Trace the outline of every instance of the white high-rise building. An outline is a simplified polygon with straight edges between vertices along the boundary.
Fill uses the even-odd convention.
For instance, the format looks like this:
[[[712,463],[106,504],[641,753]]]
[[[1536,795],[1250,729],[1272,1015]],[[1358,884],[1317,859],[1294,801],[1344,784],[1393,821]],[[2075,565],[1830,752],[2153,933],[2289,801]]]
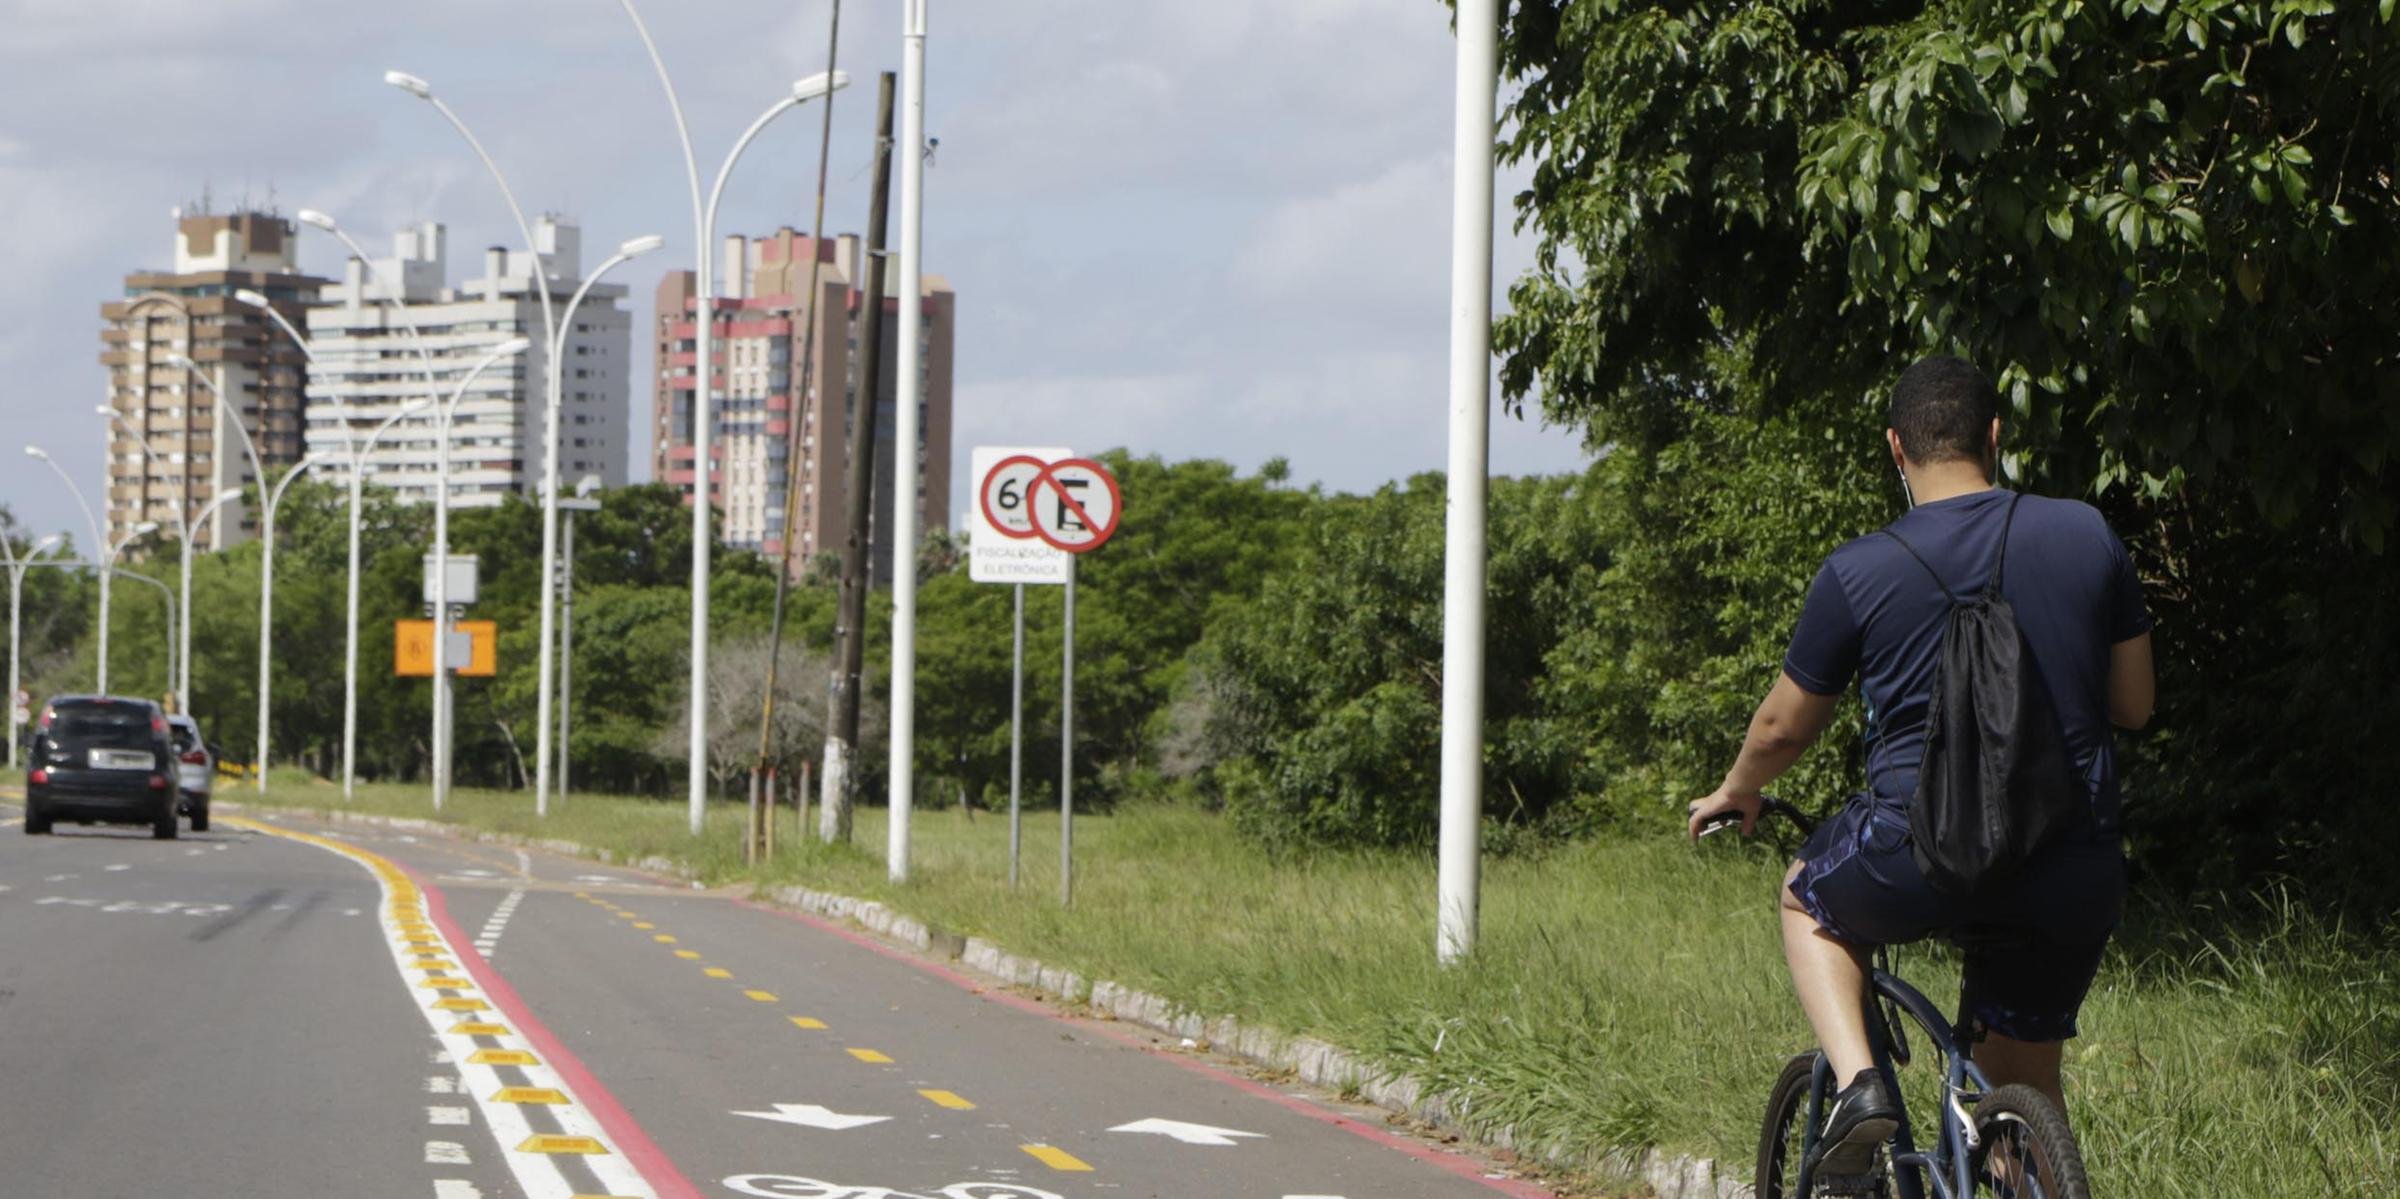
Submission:
[[[350,260],[342,282],[326,285],[306,317],[316,357],[307,385],[307,451],[346,458],[345,426],[361,443],[378,425],[413,401],[430,396],[436,401],[398,421],[363,459],[367,481],[394,489],[405,503],[428,502],[435,493],[439,450],[437,409],[477,361],[510,337],[528,337],[533,348],[489,367],[467,388],[454,413],[449,434],[451,504],[460,507],[495,506],[510,492],[539,497],[547,346],[536,279],[544,279],[559,317],[581,282],[580,236],[576,227],[545,215],[535,227],[538,255],[496,247],[485,251],[481,276],[448,286],[445,228],[430,221],[394,235],[394,255],[371,268]],[[590,288],[564,341],[560,465],[563,491],[588,474],[613,487],[627,483],[630,314],[617,304],[627,292],[621,285],[602,283]],[[386,298],[399,299],[406,319],[393,314]]]

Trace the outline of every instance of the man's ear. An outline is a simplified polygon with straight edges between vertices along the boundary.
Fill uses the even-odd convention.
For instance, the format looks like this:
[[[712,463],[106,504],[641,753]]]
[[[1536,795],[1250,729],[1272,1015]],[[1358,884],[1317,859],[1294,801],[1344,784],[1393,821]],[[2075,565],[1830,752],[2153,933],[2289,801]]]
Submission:
[[[1906,459],[1899,436],[1895,430],[1887,427],[1886,434],[1888,447],[1894,466],[1905,473]]]
[[[1989,429],[1987,441],[1987,458],[1990,465],[1989,480],[1996,483],[2000,480],[2000,456],[2001,420],[1996,416],[1992,421]]]

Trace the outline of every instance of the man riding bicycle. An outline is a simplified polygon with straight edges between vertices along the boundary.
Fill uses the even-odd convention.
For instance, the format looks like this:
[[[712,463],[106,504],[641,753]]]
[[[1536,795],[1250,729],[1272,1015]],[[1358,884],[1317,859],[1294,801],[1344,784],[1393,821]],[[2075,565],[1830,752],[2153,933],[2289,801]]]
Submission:
[[[1813,579],[1780,676],[1753,716],[1737,760],[1716,792],[1690,805],[1693,836],[1712,818],[1738,813],[1745,835],[1756,825],[1764,789],[1819,738],[1854,675],[1866,706],[1868,788],[1808,838],[1780,888],[1784,951],[1799,999],[1842,1089],[1827,1111],[1822,1140],[1827,1171],[1857,1173],[1894,1129],[1898,1109],[1873,1065],[1865,1023],[1867,961],[1874,948],[1941,935],[1959,937],[1965,952],[1961,1001],[1976,1062],[1995,1085],[2030,1084],[2065,1110],[2059,1070],[2062,1051],[2120,913],[2125,883],[2111,726],[2140,729],[2155,701],[2148,614],[2127,550],[2093,507],[2074,501],[2015,494],[1995,487],[2000,427],[1996,389],[1979,370],[1958,358],[1919,360],[1901,375],[1891,398],[1887,443],[1912,507],[1884,530],[1835,549]],[[2091,820],[2075,834],[2048,843],[2003,883],[1964,895],[1929,885],[1910,849],[1910,807],[1927,747],[1927,719],[1951,596],[1978,594],[2003,560],[2001,582],[2031,655],[2034,680],[2052,700],[2071,765],[2089,793]]]

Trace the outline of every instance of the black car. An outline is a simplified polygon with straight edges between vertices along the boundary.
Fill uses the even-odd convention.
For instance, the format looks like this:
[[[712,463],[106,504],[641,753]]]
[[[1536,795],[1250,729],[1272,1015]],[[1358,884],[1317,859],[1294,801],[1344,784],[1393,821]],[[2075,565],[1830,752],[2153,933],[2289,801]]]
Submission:
[[[157,703],[137,698],[78,695],[54,697],[43,709],[33,733],[28,764],[24,829],[29,834],[48,834],[55,820],[149,824],[158,840],[177,837],[178,790],[168,722]]]

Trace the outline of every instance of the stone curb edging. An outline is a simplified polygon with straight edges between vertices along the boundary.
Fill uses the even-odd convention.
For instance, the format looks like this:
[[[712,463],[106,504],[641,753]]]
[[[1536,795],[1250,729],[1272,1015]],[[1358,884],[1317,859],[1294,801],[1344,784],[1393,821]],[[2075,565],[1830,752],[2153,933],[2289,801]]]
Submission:
[[[948,933],[877,901],[787,885],[765,894],[772,904],[823,918],[845,921],[925,955],[952,961],[999,983],[1032,990],[1061,1003],[1085,1005],[1116,1020],[1208,1045],[1264,1068],[1287,1071],[1305,1083],[1336,1093],[1354,1094],[1399,1115],[1415,1118],[1453,1134],[1573,1169],[1597,1165],[1554,1146],[1523,1144],[1510,1127],[1485,1132],[1469,1128],[1453,1111],[1447,1094],[1428,1095],[1420,1079],[1374,1068],[1356,1055],[1324,1041],[1245,1024],[1230,1015],[1210,1020],[1163,997],[1108,980],[1088,980],[1075,972],[1009,952],[984,938]],[[533,848],[697,883],[695,873],[677,861],[654,855],[637,858],[564,840],[534,838],[430,820],[325,809],[303,809],[333,824],[361,824],[444,835],[482,843]],[[1646,1150],[1629,1167],[1615,1166],[1662,1199],[1754,1199],[1751,1185],[1721,1175],[1714,1160]],[[243,806],[233,801],[222,806],[239,812]]]

